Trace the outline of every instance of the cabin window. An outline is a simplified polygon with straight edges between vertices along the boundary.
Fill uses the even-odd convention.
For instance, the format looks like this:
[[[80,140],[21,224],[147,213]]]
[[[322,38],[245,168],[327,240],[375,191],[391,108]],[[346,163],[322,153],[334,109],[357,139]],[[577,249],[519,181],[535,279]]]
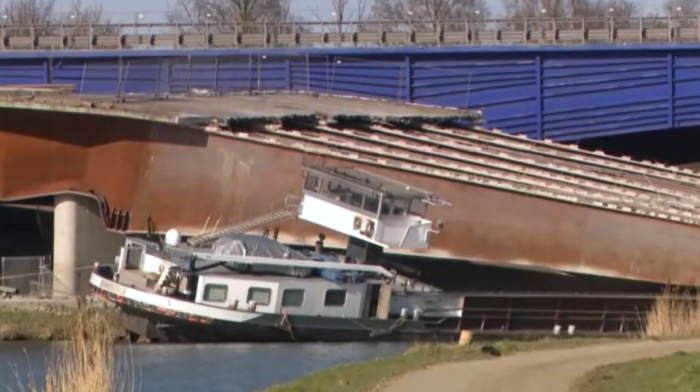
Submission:
[[[341,307],[345,305],[347,294],[346,290],[334,289],[330,289],[332,290],[327,290],[325,295],[324,306],[331,307]]]
[[[319,180],[318,176],[310,174],[306,176],[305,182],[304,189],[315,192],[319,192]]]
[[[204,288],[203,299],[204,301],[213,302],[226,302],[227,296],[228,286],[219,284],[206,284]]]
[[[364,210],[370,212],[374,214],[378,213],[380,210],[380,200],[379,196],[373,195],[371,196],[365,196],[365,197],[362,208]]]
[[[272,290],[268,288],[254,287],[250,287],[248,291],[247,302],[254,301],[259,305],[264,306],[269,305],[271,296]]]
[[[342,184],[328,181],[328,187],[329,195],[332,199],[340,202],[346,204],[359,208],[362,206],[363,200],[363,195],[353,191],[351,188]]]
[[[303,305],[304,299],[305,289],[285,289],[283,293],[281,306],[286,307],[299,307]]]
[[[419,216],[424,216],[426,212],[427,207],[425,203],[418,199],[415,199],[410,202],[409,210],[412,215]]]
[[[394,200],[393,203],[393,210],[391,214],[394,215],[403,215],[407,212],[408,208],[409,201],[405,200]]]

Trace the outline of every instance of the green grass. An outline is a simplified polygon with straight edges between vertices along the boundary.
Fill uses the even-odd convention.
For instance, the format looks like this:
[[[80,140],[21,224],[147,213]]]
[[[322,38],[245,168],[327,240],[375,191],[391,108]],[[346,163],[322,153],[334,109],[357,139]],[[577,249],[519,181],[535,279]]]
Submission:
[[[602,367],[592,372],[579,381],[576,392],[700,392],[700,354],[688,354],[680,352],[668,357],[655,359],[647,359]]]
[[[390,380],[406,373],[442,363],[492,358],[496,357],[483,353],[481,345],[466,346],[448,345],[434,345],[418,345],[410,349],[405,353],[398,356],[341,366],[322,371],[286,384],[281,384],[270,387],[264,392],[364,392],[377,391]],[[617,341],[610,339],[570,339],[566,340],[552,339],[523,342],[509,341],[497,342],[492,345],[501,355],[505,355],[519,352],[543,349],[573,347]]]
[[[20,310],[0,310],[0,341],[42,341],[65,340],[68,328],[73,324],[77,315],[77,310],[68,312],[64,311],[42,311]],[[122,332],[117,329],[119,324],[116,322],[117,313],[110,309],[91,310],[102,313],[116,321],[112,324],[115,328],[114,333],[116,338]]]

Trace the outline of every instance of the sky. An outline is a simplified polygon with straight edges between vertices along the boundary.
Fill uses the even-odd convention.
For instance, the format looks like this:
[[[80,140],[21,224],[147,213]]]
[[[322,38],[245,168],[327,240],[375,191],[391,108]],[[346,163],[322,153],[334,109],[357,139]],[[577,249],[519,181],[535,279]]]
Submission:
[[[143,23],[151,22],[154,23],[159,22],[163,22],[163,14],[168,8],[168,6],[174,4],[176,0],[101,0],[106,18],[117,23],[133,23],[134,15],[139,14],[144,14]],[[327,14],[329,20],[332,19],[332,8],[330,0],[292,0],[293,8],[296,14],[306,15],[308,19],[315,19],[317,14]],[[655,11],[660,8],[661,0],[639,0],[644,8],[644,13]],[[493,10],[498,16],[502,11],[501,0],[489,0],[489,3],[493,4]],[[57,0],[57,5],[67,7],[73,0]],[[86,4],[95,0],[87,0]]]
[[[163,22],[162,15],[167,10],[170,5],[175,4],[176,0],[83,0],[84,3],[91,3],[97,1],[102,3],[106,19],[110,19],[112,22],[133,23],[135,13],[144,15],[144,22]],[[309,15],[309,19],[316,19],[317,9],[320,14],[327,13],[330,20],[332,17],[332,8],[330,0],[292,0],[292,5],[295,12],[296,13]],[[72,0],[56,0],[59,7],[68,7]]]

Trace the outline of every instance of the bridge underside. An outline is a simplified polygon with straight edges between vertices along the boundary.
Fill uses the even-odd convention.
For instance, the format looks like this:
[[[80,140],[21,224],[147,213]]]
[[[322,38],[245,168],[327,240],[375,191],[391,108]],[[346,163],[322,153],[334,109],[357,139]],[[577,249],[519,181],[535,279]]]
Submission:
[[[287,196],[300,193],[302,163],[357,166],[432,191],[453,203],[451,208],[431,210],[429,218],[445,222],[445,230],[433,238],[430,251],[391,255],[393,261],[422,270],[425,278],[449,289],[514,290],[643,291],[658,290],[661,283],[694,284],[700,280],[700,269],[695,260],[700,251],[700,232],[694,190],[700,187],[700,176],[649,163],[639,163],[580,151],[574,148],[530,141],[445,122],[449,118],[471,119],[471,114],[431,108],[333,97],[275,95],[263,97],[202,97],[168,101],[115,103],[62,96],[28,100],[4,99],[0,105],[0,200],[9,205],[35,202],[54,208],[56,215],[51,226],[55,268],[88,268],[96,259],[112,260],[124,232],[143,235],[162,233],[175,226],[189,236],[276,210]],[[280,241],[295,245],[312,247],[322,229],[299,220],[280,224]],[[63,291],[80,291],[79,275],[63,276]],[[325,231],[328,247],[343,247],[347,239]]]

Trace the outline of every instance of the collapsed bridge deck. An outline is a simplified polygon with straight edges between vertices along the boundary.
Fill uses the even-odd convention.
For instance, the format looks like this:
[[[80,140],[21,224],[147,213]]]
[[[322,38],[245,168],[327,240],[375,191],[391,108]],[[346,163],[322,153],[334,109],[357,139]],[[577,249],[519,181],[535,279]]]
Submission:
[[[0,98],[0,111],[13,115],[0,116],[0,163],[21,167],[21,176],[6,172],[0,184],[0,197],[8,202],[71,190],[101,194],[113,210],[127,211],[128,223],[110,229],[129,232],[164,231],[175,226],[191,236],[271,211],[287,195],[297,193],[303,160],[326,164],[352,164],[429,189],[453,202],[452,208],[433,212],[431,218],[445,222],[445,231],[436,237],[430,250],[420,254],[485,262],[664,282],[695,283],[700,277],[695,257],[700,251],[699,175],[689,170],[580,150],[576,147],[536,141],[486,130],[473,123],[479,113],[360,99],[300,94],[273,94],[254,96],[197,96],[156,99],[149,97],[127,97],[122,103],[103,97],[51,93],[38,95],[6,94]],[[306,222],[294,221],[280,225],[282,242],[313,245],[319,230]],[[40,170],[20,165],[27,155],[70,162]],[[343,238],[326,232],[331,245],[344,246]],[[53,146],[47,156],[47,143]]]

